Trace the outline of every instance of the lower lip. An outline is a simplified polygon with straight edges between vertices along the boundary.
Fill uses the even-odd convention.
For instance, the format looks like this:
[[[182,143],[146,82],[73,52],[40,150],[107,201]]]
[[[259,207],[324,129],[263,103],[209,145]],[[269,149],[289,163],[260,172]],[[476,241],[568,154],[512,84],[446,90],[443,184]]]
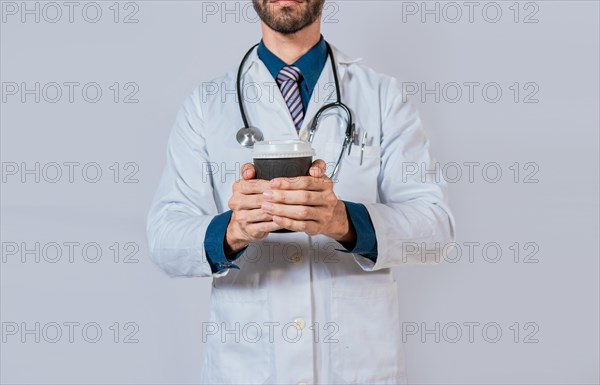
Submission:
[[[297,5],[298,3],[297,1],[291,0],[278,0],[274,2],[280,6],[290,6]]]

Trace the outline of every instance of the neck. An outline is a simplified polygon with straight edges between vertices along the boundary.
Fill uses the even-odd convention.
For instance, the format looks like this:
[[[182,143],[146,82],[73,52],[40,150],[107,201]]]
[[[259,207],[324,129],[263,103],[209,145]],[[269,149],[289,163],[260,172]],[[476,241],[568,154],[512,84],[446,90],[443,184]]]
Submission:
[[[268,27],[265,23],[262,23],[262,27],[263,41],[266,47],[274,54],[287,64],[289,65],[295,62],[320,41],[320,20],[316,20],[314,23],[293,34],[285,35],[277,32]]]

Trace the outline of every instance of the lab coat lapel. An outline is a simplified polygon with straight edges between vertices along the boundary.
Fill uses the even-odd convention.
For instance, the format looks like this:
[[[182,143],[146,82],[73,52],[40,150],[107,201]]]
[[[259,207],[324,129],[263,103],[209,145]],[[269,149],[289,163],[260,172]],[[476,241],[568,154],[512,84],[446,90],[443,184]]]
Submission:
[[[328,56],[326,63],[320,76],[308,106],[302,126],[302,130],[309,127],[316,114],[323,106],[336,100],[335,79],[333,74],[331,58]],[[363,59],[349,59],[344,53],[340,51],[334,46],[330,44],[336,63],[336,67],[340,84],[342,103],[344,99],[344,80],[346,72],[346,65],[352,63],[359,61]]]
[[[273,140],[294,139],[298,138],[292,118],[288,108],[275,80],[257,54],[256,48],[249,57],[248,62],[242,76],[242,85],[243,95],[245,100],[244,104],[249,123],[252,126],[258,127],[263,133],[265,140]]]
[[[316,84],[311,97],[307,106],[307,108],[300,132],[305,132],[309,128],[311,123],[319,109],[320,109],[325,105],[336,100],[335,89],[335,83],[332,71],[331,60],[328,58]]]
[[[309,129],[318,111],[324,106],[337,100],[335,82],[335,78],[333,74],[331,58],[328,58],[311,97],[305,117],[301,128],[300,135],[303,139],[307,138]],[[324,149],[327,143],[342,143],[346,127],[346,115],[337,108],[328,109],[320,118],[315,136],[312,145],[317,151],[317,156],[320,157],[324,156]],[[342,102],[347,104],[347,90],[345,86],[347,67],[348,63],[353,63],[362,59],[352,60],[332,45],[331,45],[336,63],[336,67],[338,75]],[[348,106],[352,111],[352,106]],[[334,115],[339,118],[333,118]]]

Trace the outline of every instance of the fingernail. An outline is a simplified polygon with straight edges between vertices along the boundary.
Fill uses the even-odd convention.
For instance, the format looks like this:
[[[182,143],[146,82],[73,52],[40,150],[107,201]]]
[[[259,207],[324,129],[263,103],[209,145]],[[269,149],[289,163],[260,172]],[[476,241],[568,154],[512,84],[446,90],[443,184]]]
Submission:
[[[269,190],[263,192],[263,197],[266,199],[272,199],[273,197],[273,192]]]
[[[272,210],[273,206],[273,204],[269,202],[264,202],[262,205],[262,209],[266,211],[268,211]]]
[[[274,179],[270,181],[271,186],[275,187],[279,187],[280,185],[280,180],[278,179]]]

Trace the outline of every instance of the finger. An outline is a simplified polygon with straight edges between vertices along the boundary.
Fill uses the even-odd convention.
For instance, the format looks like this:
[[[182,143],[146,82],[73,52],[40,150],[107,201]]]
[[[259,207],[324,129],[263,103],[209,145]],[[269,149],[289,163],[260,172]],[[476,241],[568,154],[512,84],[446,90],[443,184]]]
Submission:
[[[263,200],[269,202],[287,204],[296,204],[310,206],[322,206],[321,202],[323,194],[319,192],[304,190],[268,190],[263,193]]]
[[[241,168],[241,175],[244,180],[248,180],[255,179],[256,177],[256,173],[254,165],[251,163],[245,163]]]
[[[332,187],[331,181],[328,177],[324,176],[320,177],[308,176],[303,177],[289,178],[277,178],[270,181],[270,185],[272,189],[289,190],[298,190],[321,191]]]
[[[262,222],[253,224],[249,224],[246,228],[248,235],[255,240],[261,240],[267,237],[269,233],[282,229],[280,225],[272,221],[267,222]]]
[[[311,220],[318,221],[321,217],[319,214],[319,209],[310,206],[298,205],[276,204],[268,202],[264,202],[261,208],[266,212],[274,216],[286,217],[287,218],[299,220]]]
[[[313,221],[300,221],[278,216],[273,216],[273,222],[277,224],[282,228],[294,231],[300,232],[304,232],[310,235],[318,234],[318,223]]]
[[[319,178],[325,175],[326,169],[326,165],[325,161],[321,159],[317,159],[317,160],[313,162],[310,168],[309,173],[312,177]]]
[[[234,193],[238,193],[246,195],[255,194],[261,194],[267,190],[271,188],[269,181],[253,179],[251,180],[240,180],[235,183],[233,189],[234,189]]]
[[[264,201],[262,194],[246,195],[237,193],[233,196],[228,203],[228,206],[232,211],[237,212],[244,210],[249,210],[256,209],[260,208]]]
[[[240,211],[236,213],[236,219],[240,222],[249,224],[265,222],[272,222],[272,215],[266,212],[260,208],[256,208],[258,209],[244,210]]]

